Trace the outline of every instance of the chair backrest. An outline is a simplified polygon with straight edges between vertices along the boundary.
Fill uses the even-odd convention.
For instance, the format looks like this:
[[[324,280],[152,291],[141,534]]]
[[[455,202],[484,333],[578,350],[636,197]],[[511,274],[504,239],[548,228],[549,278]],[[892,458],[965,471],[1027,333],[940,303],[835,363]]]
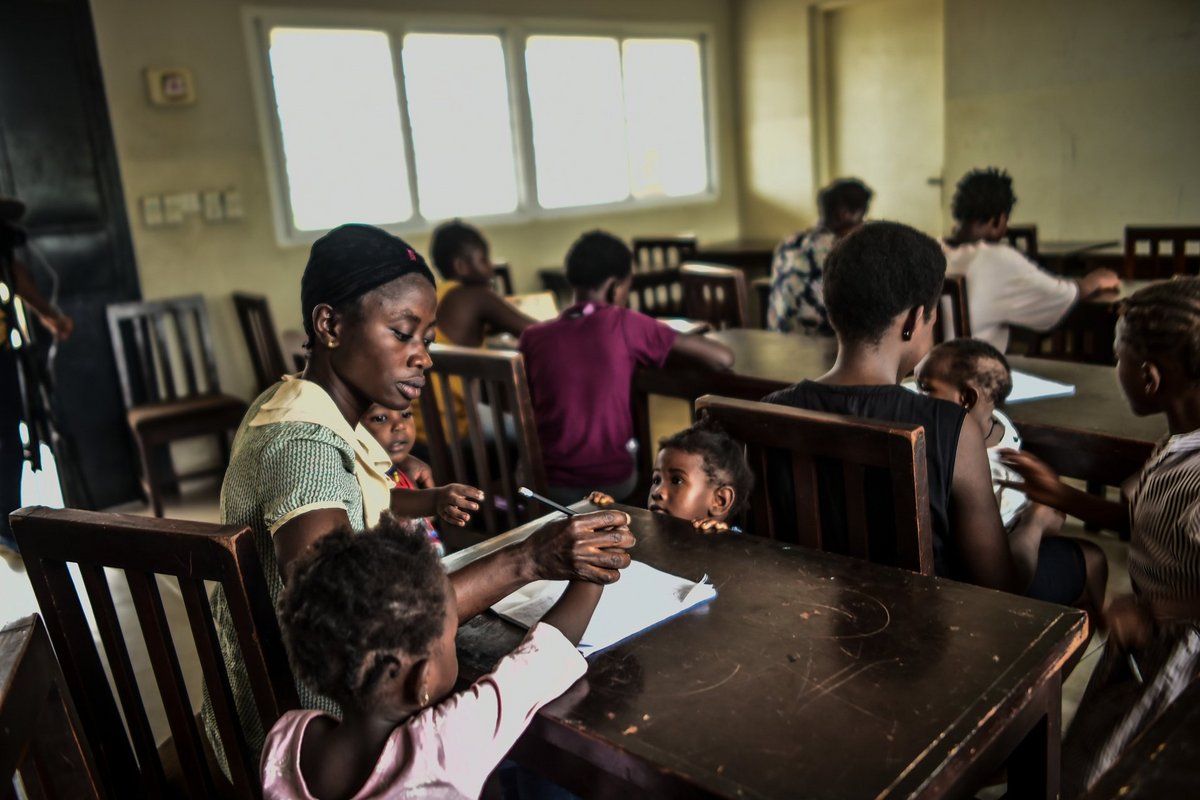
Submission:
[[[123,302],[107,306],[107,322],[126,408],[220,393],[212,337],[203,297],[195,295],[164,300]]]
[[[27,796],[33,798],[100,798],[106,796],[91,748],[84,733],[55,655],[40,618],[33,615],[6,625],[0,632],[0,786],[10,786],[19,774]]]
[[[1126,226],[1125,231],[1124,278],[1129,279],[1143,279],[1164,278],[1176,275],[1194,275],[1200,272],[1200,226]],[[1139,252],[1144,244],[1147,252]]]
[[[934,328],[934,341],[939,343],[949,338],[969,338],[971,334],[967,298],[966,277],[961,275],[946,275],[939,301],[939,318]]]
[[[289,372],[274,326],[267,298],[261,295],[235,292],[233,298],[238,317],[248,348],[260,392],[277,382],[283,374]]]
[[[475,484],[487,494],[481,509],[483,521],[489,536],[522,524],[532,512],[517,491],[523,484],[540,493],[547,484],[523,357],[519,352],[436,345],[432,349],[433,365],[427,376],[427,388],[419,399],[434,478],[439,485],[452,482]],[[455,421],[464,415],[468,422],[465,442]],[[506,508],[497,508],[497,496],[503,498]]]
[[[505,296],[509,296],[514,294],[514,290],[511,269],[508,263],[502,262],[493,264],[493,270],[494,274],[492,282],[492,289]]]
[[[1009,225],[1005,234],[1008,241],[1013,247],[1021,251],[1031,260],[1037,260],[1038,254],[1038,238],[1036,225]]]
[[[698,247],[697,238],[693,236],[678,236],[674,237],[635,237],[632,241],[632,248],[634,259],[634,272],[640,272],[676,269],[693,257]]]
[[[128,640],[139,635],[144,639],[187,789],[197,798],[227,794],[250,798],[262,796],[258,754],[250,751],[238,720],[233,694],[215,629],[205,581],[218,583],[227,600],[250,687],[265,731],[285,712],[298,706],[297,692],[250,529],[246,528],[85,511],[26,508],[13,513],[11,520],[39,606],[109,794],[114,797],[161,796],[166,792],[164,770],[131,664]],[[230,771],[231,787],[208,767],[205,736],[194,715],[157,582],[158,575],[177,580]],[[141,631],[122,630],[105,569],[122,570],[127,580]],[[80,598],[87,595],[120,703],[119,713]],[[80,592],[68,564],[76,563],[86,592]]]
[[[679,267],[653,271],[633,273],[630,295],[630,307],[645,314],[656,317],[678,317],[684,315],[683,293]]]
[[[768,277],[760,277],[754,279],[751,283],[758,305],[759,316],[758,320],[760,328],[765,330],[768,326],[768,316],[770,300],[771,285],[771,279]]]
[[[713,329],[742,328],[747,327],[748,315],[748,304],[745,275],[740,269],[716,265],[687,263],[679,269],[683,296],[683,315],[690,319],[706,321]]]
[[[731,436],[745,444],[747,460],[757,480],[751,501],[751,533],[933,575],[932,527],[929,503],[924,430],[922,426],[864,419],[707,395],[696,400],[697,414],[714,418]]]

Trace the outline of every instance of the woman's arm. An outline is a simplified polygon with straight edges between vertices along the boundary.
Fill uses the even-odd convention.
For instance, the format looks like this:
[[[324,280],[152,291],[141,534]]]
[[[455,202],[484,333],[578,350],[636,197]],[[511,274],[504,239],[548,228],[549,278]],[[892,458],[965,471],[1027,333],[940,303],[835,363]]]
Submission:
[[[968,420],[961,426],[952,480],[950,504],[952,535],[956,537],[958,550],[971,582],[984,587],[1017,593],[1023,592],[1032,579],[1036,564],[1040,535],[1008,538],[1002,526],[992,484],[988,459],[980,429]]]
[[[715,370],[728,370],[733,368],[735,359],[733,351],[722,343],[701,335],[690,334],[677,336],[671,348],[671,353],[677,353],[702,363]]]

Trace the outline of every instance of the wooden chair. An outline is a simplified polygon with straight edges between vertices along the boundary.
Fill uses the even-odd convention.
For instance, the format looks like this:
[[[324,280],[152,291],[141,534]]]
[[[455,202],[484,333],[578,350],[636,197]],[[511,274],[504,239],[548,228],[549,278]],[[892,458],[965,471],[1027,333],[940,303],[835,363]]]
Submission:
[[[746,282],[744,272],[735,268],[707,264],[687,263],[680,268],[680,277],[683,299],[683,315],[689,319],[705,321],[714,329],[738,328],[747,327],[748,314]]]
[[[13,785],[18,775],[26,798],[100,798],[105,796],[96,762],[41,619],[34,615],[8,624],[0,632],[0,780],[9,790],[0,792],[5,797],[16,797]]]
[[[933,574],[932,527],[929,505],[924,429],[918,425],[877,421],[797,409],[784,406],[705,395],[696,401],[697,414],[713,418],[733,437],[743,443],[756,483],[751,499],[752,533],[894,566],[929,575]]]
[[[91,742],[108,797],[163,796],[168,794],[167,777],[131,666],[128,639],[141,636],[150,654],[156,685],[166,712],[186,794],[193,797],[260,797],[259,753],[250,751],[239,722],[213,619],[205,581],[215,582],[226,595],[253,696],[265,731],[269,729],[283,712],[298,707],[296,690],[250,529],[86,511],[24,508],[10,517],[32,585],[87,739]],[[193,713],[155,576],[169,576],[177,579],[230,770],[229,780],[206,757],[207,737]],[[136,608],[140,631],[121,629],[104,569],[123,570]],[[115,700],[81,602],[82,596],[67,565],[77,563],[120,703]]]
[[[751,285],[758,304],[759,317],[758,318],[760,328],[766,330],[768,326],[768,314],[770,301],[771,285],[771,278],[767,277],[754,278]]]
[[[510,296],[514,294],[514,290],[510,265],[506,263],[502,262],[493,265],[494,276],[492,282],[492,289],[505,296]]]
[[[676,237],[635,237],[632,241],[632,248],[634,259],[634,272],[641,272],[677,269],[685,262],[693,259],[698,247],[697,238],[693,236],[678,236]]]
[[[1021,251],[1032,261],[1038,261],[1038,237],[1036,225],[1008,225],[1006,237],[1011,246]]]
[[[267,298],[261,295],[235,292],[233,296],[234,305],[251,358],[259,393],[279,381],[280,377],[289,371],[275,330]]]
[[[630,296],[630,307],[645,314],[655,317],[679,317],[684,315],[684,306],[680,270],[675,268],[645,272],[633,272]]]
[[[965,275],[947,275],[944,280],[939,306],[939,319],[934,328],[934,341],[940,343],[946,339],[949,331],[949,338],[969,338],[971,335]]]
[[[111,304],[107,308],[107,319],[129,425],[141,459],[144,488],[156,516],[163,516],[161,487],[180,478],[223,473],[228,460],[228,435],[237,429],[248,407],[242,400],[220,392],[208,319],[202,297],[198,295],[165,300]],[[216,436],[221,448],[221,463],[216,467],[176,478],[168,460],[158,461],[169,442],[197,436]]]
[[[1125,247],[1123,273],[1126,279],[1149,279],[1166,278],[1175,275],[1196,275],[1200,270],[1200,226],[1126,226],[1125,231]],[[1147,245],[1148,253],[1144,254],[1139,253],[1139,245]],[[1169,245],[1169,252],[1164,252],[1163,244]],[[1195,245],[1193,252],[1188,253],[1188,247]]]
[[[537,492],[545,491],[546,478],[523,358],[519,352],[486,350],[436,344],[432,349],[433,365],[427,376],[427,389],[419,397],[434,478],[439,485],[453,482],[473,484],[484,490],[487,496],[481,507],[483,523],[489,537],[513,528],[530,518],[530,511],[517,491],[522,484]],[[461,413],[468,421],[467,439],[463,441],[456,423]],[[515,439],[511,442],[506,432],[506,417],[510,417]],[[492,439],[487,439],[483,414],[489,415]],[[498,507],[497,498],[503,498],[503,508]]]

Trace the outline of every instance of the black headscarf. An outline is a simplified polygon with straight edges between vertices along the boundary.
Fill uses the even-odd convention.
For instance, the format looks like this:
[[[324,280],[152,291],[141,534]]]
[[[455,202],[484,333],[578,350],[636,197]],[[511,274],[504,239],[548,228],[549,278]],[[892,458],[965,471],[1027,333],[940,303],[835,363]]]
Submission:
[[[305,331],[311,341],[314,333],[311,313],[317,304],[326,304],[337,308],[392,280],[412,274],[420,275],[436,286],[436,281],[424,258],[403,240],[375,226],[353,223],[336,227],[314,243],[301,281],[301,300]]]

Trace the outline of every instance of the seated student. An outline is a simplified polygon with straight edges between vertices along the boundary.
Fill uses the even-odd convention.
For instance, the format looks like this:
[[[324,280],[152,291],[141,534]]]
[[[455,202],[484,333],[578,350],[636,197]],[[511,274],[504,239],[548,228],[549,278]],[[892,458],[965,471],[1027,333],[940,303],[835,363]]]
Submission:
[[[939,344],[916,366],[915,373],[918,387],[924,394],[962,406],[973,423],[979,425],[989,457],[993,485],[1004,528],[1012,535],[1021,527],[1036,527],[1040,542],[1036,574],[1025,595],[1033,598],[1068,605],[1078,605],[1097,616],[1102,610],[1107,577],[1107,560],[1102,550],[1092,542],[1058,535],[1063,521],[1062,513],[1045,505],[1029,501],[1024,492],[1011,484],[1021,478],[1001,461],[1002,451],[1021,449],[1021,440],[1014,423],[998,408],[1012,391],[1012,378],[1007,359],[991,345],[980,340],[961,338]]]
[[[317,709],[285,712],[268,734],[261,764],[265,798],[430,797],[478,797],[487,777],[519,737],[539,708],[565,691],[587,672],[587,663],[576,648],[602,592],[602,586],[575,580],[511,655],[465,691],[450,695],[458,675],[455,641],[459,617],[454,589],[424,537],[384,514],[377,528],[359,536],[345,530],[322,537],[297,567],[281,597],[279,615],[286,646],[298,679],[341,704],[341,720]]]
[[[1049,467],[1027,452],[1007,451],[1004,461],[1024,477],[1023,487],[1030,498],[1106,528],[1130,533],[1128,570],[1134,593],[1114,599],[1104,613],[1110,635],[1101,662],[1097,665],[1063,745],[1063,797],[1073,797],[1092,784],[1115,761],[1125,747],[1200,673],[1200,278],[1193,277],[1150,285],[1127,300],[1116,331],[1117,379],[1134,415],[1165,414],[1169,435],[1160,442],[1135,481],[1127,482],[1121,502],[1111,502],[1063,484]]]
[[[413,490],[420,488],[434,488],[431,472],[425,463],[410,457],[416,434],[413,410],[411,406],[403,409],[390,409],[376,403],[370,406],[359,421],[380,444],[391,458],[393,466],[385,473],[393,482],[395,488]],[[445,549],[431,517],[425,517],[424,526],[428,538],[439,556],[445,555]]]
[[[1078,279],[1061,278],[1043,270],[1004,240],[1011,212],[1016,201],[1011,179],[1005,171],[990,168],[968,172],[958,183],[952,202],[952,213],[956,223],[953,233],[944,242],[949,274],[965,275],[967,285],[967,300],[973,336],[988,342],[1002,352],[1007,349],[1011,324],[1046,332],[1063,320],[1079,298],[1104,290],[1120,288],[1117,274],[1107,269],[1097,269]]]
[[[966,411],[955,404],[910,392],[898,384],[931,349],[936,308],[944,278],[945,259],[938,244],[928,236],[900,223],[878,222],[866,224],[839,242],[829,255],[825,278],[825,298],[831,324],[837,334],[838,356],[832,369],[816,380],[806,380],[767,396],[764,401],[825,412],[924,425],[925,433],[934,564],[938,575],[1020,594],[1029,585],[1036,568],[1038,537],[1030,530],[1005,536],[992,490],[986,450],[979,427],[966,422]]]
[[[665,324],[626,307],[632,280],[632,253],[625,243],[609,233],[594,231],[579,237],[566,256],[566,276],[575,291],[575,302],[556,319],[529,327],[521,336],[519,348],[524,355],[534,411],[549,485],[547,495],[556,502],[570,503],[596,489],[623,501],[633,489],[638,478],[634,456],[631,386],[634,372],[640,365],[660,367],[672,351],[692,358],[714,369],[730,369],[734,355],[725,345],[699,335],[679,335]]]
[[[768,330],[783,332],[802,331],[832,335],[823,299],[823,273],[826,258],[834,243],[861,225],[872,196],[872,190],[858,179],[840,179],[823,188],[818,194],[819,222],[814,228],[794,234],[777,247],[773,259],[767,322]]]
[[[744,447],[725,432],[717,422],[702,418],[690,427],[660,441],[651,479],[647,508],[652,512],[692,521],[694,527],[705,532],[740,531],[728,523],[745,510],[755,479],[745,459]],[[613,497],[601,492],[592,492],[588,499],[593,505],[604,506],[614,503]]]

